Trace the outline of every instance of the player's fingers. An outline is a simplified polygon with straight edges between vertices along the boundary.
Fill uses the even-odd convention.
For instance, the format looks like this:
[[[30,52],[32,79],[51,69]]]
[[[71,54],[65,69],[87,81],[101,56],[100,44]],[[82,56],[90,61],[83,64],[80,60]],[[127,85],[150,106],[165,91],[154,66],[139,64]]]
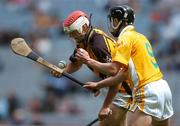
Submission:
[[[81,52],[77,52],[75,55],[77,58],[81,58],[83,55]]]
[[[60,62],[59,60],[58,67],[62,70],[64,70],[67,64],[66,65],[66,61],[61,60]],[[62,74],[56,71],[52,70],[51,73],[54,77],[60,78],[62,75]]]
[[[92,85],[84,85],[83,87],[85,88],[92,89],[97,89]]]
[[[78,49],[76,53],[81,53],[80,49],[79,51]]]
[[[54,73],[54,76],[57,77],[58,77],[58,73]]]
[[[82,56],[87,53],[85,50],[80,48],[80,49],[77,50],[76,55],[78,56]]]
[[[51,73],[54,77],[58,77],[58,78],[62,75],[60,73],[53,70],[52,69]]]
[[[91,87],[88,85],[84,85],[83,88],[85,88],[89,90],[91,90]]]
[[[78,53],[75,54],[75,55],[77,59],[80,58],[81,55]]]
[[[94,93],[95,98],[96,97],[100,94],[100,90],[95,90]]]
[[[102,121],[108,116],[106,115],[99,115],[98,117],[100,121]]]
[[[60,78],[62,76],[60,75],[62,74],[58,73],[57,72],[56,77]]]
[[[96,96],[97,95],[98,97],[99,92],[98,92],[91,87],[89,86],[82,86],[91,92],[95,94],[93,95]]]
[[[113,110],[109,109],[108,115],[112,115],[112,111]]]
[[[108,117],[108,116],[112,115],[112,110],[109,108],[103,108],[105,109],[101,109],[101,112],[100,110],[98,117],[99,117],[99,121],[100,119],[101,121]]]
[[[88,88],[90,86],[88,85],[83,85],[84,88]]]
[[[86,51],[82,48],[78,48],[77,51],[82,52]]]
[[[52,70],[51,73],[54,77],[55,74],[55,71]]]

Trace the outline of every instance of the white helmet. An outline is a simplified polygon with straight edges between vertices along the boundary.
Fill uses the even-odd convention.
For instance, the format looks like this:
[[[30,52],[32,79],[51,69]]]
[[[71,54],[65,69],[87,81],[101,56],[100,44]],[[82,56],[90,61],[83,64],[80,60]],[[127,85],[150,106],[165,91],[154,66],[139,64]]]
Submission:
[[[80,34],[84,34],[83,31],[83,27],[86,23],[88,27],[90,23],[88,16],[87,15],[87,14],[81,11],[73,11],[64,21],[63,23],[64,31],[67,33],[77,30]]]

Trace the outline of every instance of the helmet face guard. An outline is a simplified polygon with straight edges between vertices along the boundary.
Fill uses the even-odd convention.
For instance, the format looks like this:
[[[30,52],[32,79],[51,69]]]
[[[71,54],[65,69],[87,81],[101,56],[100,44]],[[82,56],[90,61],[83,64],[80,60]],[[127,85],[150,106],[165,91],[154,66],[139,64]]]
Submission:
[[[69,33],[74,31],[78,31],[78,33],[82,34],[86,34],[83,32],[83,26],[86,24],[88,27],[90,24],[90,22],[88,17],[84,12],[80,11],[75,11],[73,12],[64,20],[63,25],[65,33]]]
[[[133,9],[128,6],[127,6],[123,5],[125,6],[120,6],[114,7],[109,9],[108,20],[108,24],[109,30],[114,37],[118,37],[120,30],[123,26],[129,25],[134,23],[134,21],[135,17]]]

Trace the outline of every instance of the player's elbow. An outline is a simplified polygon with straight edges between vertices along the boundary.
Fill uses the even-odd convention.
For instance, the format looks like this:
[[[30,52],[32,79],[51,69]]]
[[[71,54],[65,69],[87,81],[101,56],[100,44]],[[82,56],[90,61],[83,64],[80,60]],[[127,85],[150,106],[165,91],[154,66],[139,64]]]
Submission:
[[[127,72],[125,71],[127,71],[127,67],[124,65],[117,62],[113,62],[113,65],[111,65],[111,70],[109,72],[110,75],[112,76],[116,75],[119,71],[123,71],[123,75],[121,75],[126,77],[127,76]]]
[[[117,64],[113,63],[113,66],[112,64],[109,70],[109,75],[113,76],[116,75],[120,68]]]

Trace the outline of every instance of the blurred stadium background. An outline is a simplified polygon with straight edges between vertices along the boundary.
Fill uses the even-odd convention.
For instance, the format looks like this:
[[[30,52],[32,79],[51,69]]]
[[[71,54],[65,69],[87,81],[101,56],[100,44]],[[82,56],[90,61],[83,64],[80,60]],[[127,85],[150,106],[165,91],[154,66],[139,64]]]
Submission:
[[[103,93],[98,97],[94,99],[93,95],[81,88],[71,81],[65,78],[56,79],[51,76],[49,70],[43,68],[29,60],[18,56],[12,53],[9,45],[11,40],[15,37],[24,37],[32,48],[50,62],[57,64],[59,60],[64,60],[68,62],[68,58],[73,51],[74,43],[63,33],[62,26],[62,22],[69,13],[74,10],[82,10],[89,14],[92,13],[92,25],[102,29],[108,34],[107,23],[107,12],[109,7],[119,4],[129,4],[135,9],[136,15],[135,25],[138,31],[144,34],[148,37],[154,48],[154,52],[165,78],[169,83],[173,97],[173,105],[175,114],[171,120],[172,126],[180,126],[180,95],[179,91],[180,87],[180,82],[179,78],[180,72],[180,9],[180,0],[0,0],[0,126],[38,125],[47,126],[84,126],[95,118],[96,118],[103,100],[105,93]],[[90,70],[83,66],[83,69],[72,75],[83,82],[100,79],[94,76]]]

